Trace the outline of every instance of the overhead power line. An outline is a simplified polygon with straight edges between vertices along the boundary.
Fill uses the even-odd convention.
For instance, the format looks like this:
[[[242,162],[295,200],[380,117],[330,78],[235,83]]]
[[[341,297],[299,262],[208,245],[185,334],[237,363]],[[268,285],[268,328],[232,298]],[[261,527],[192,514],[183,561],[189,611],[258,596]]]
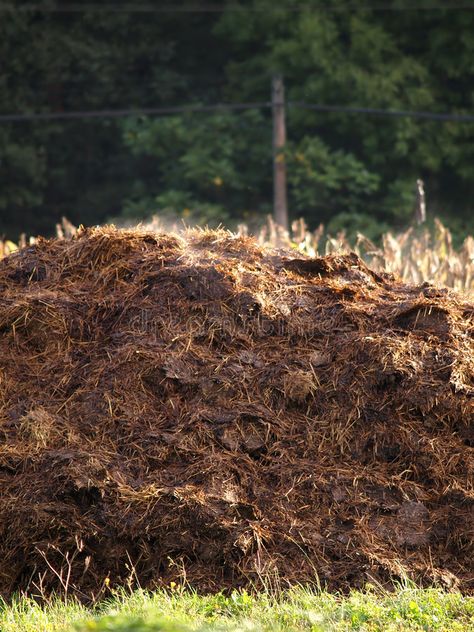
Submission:
[[[232,110],[237,111],[251,109],[257,109],[271,107],[271,102],[258,102],[254,103],[228,103],[209,105],[191,105],[149,108],[106,110],[78,111],[51,113],[23,114],[0,115],[0,122],[16,122],[32,120],[59,120],[76,119],[99,118],[121,118],[130,116],[153,115],[165,115],[177,113],[198,112],[209,112],[223,110]]]
[[[164,116],[172,114],[229,111],[243,111],[253,109],[270,109],[274,105],[269,101],[262,102],[242,103],[224,103],[208,105],[189,105],[149,108],[92,110],[86,111],[53,112],[39,113],[21,113],[0,115],[0,123],[37,121],[110,118],[122,118],[134,116]],[[385,117],[398,117],[458,122],[474,122],[474,114],[440,113],[424,111],[390,110],[366,107],[358,107],[338,105],[330,105],[288,101],[287,106],[291,108],[297,108],[317,111],[323,113],[340,113],[373,115]]]
[[[365,114],[381,116],[398,117],[404,117],[445,121],[474,122],[474,115],[468,114],[444,113],[439,113],[424,111],[392,110],[388,110],[366,107],[348,107],[336,105],[332,105],[314,104],[302,102],[288,102],[289,107],[295,107],[322,112],[349,113],[350,114]]]
[[[337,12],[360,10],[397,12],[414,11],[463,10],[474,10],[474,2],[457,2],[448,4],[436,3],[430,3],[408,6],[401,6],[385,3],[362,4],[355,2],[337,6],[317,5],[306,3],[283,7],[276,4],[272,7],[266,6],[242,6],[237,3],[231,3],[226,5],[206,4],[179,6],[175,4],[162,5],[146,4],[97,4],[93,3],[73,4],[58,6],[50,6],[38,3],[28,3],[21,5],[9,3],[0,3],[0,12],[23,12],[38,11],[48,13],[83,13],[87,12],[116,13],[221,13],[229,11],[255,13],[267,13],[275,11],[295,12],[312,11]]]

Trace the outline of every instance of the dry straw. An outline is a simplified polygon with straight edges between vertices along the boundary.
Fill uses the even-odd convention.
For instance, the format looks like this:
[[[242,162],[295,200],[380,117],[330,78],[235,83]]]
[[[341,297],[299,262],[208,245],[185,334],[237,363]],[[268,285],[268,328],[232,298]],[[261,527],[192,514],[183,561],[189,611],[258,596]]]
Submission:
[[[474,305],[457,293],[424,283],[409,286],[386,273],[370,270],[356,254],[311,259],[287,249],[276,250],[223,231],[191,231],[178,235],[98,227],[61,240],[39,240],[0,261],[0,591],[5,597],[18,590],[67,591],[88,599],[103,593],[105,587],[129,581],[131,574],[144,588],[185,579],[201,590],[247,585],[278,576],[282,582],[317,581],[333,590],[361,586],[370,578],[382,584],[401,575],[471,591],[474,578],[473,513]]]

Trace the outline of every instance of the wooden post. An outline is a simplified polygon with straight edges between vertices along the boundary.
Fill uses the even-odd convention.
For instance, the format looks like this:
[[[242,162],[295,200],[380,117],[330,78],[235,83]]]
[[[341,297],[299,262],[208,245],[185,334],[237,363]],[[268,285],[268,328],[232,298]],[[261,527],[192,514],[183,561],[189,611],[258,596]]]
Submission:
[[[422,179],[417,179],[416,184],[416,198],[415,219],[418,225],[423,224],[426,220],[426,203],[425,198],[424,183]]]
[[[286,140],[285,107],[285,100],[283,80],[281,76],[274,76],[272,82],[272,101],[273,123],[273,162],[274,184],[274,219],[277,224],[287,230],[289,227],[288,222],[286,170],[284,151]]]

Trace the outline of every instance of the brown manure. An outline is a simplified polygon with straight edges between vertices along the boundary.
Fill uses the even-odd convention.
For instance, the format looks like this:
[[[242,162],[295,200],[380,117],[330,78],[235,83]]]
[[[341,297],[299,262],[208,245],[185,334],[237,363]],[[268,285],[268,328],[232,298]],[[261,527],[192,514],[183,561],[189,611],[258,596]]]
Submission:
[[[283,583],[318,581],[327,588],[345,590],[373,580],[384,584],[402,576],[472,592],[474,588],[474,305],[454,292],[405,285],[392,276],[373,272],[354,254],[313,259],[258,246],[254,241],[224,232],[190,231],[180,236],[105,228],[79,231],[71,240],[43,240],[0,261],[0,592],[7,597],[18,590],[33,592],[68,591],[86,599],[103,593],[105,588],[132,580],[147,588],[182,580],[203,591],[275,581]]]

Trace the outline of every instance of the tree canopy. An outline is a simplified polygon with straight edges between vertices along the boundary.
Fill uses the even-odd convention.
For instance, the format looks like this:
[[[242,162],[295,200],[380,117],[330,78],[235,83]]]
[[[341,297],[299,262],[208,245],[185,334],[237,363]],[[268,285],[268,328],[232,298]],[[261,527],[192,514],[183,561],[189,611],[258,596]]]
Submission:
[[[114,11],[87,9],[76,11],[27,9],[9,11],[0,22],[0,113],[94,111],[182,105],[269,101],[272,74],[283,74],[288,101],[397,110],[473,113],[474,11],[446,5],[446,9],[415,10],[411,2],[388,1],[389,10],[359,8],[339,0],[276,3],[269,0],[249,0],[234,4],[222,3],[222,11]],[[20,231],[48,233],[62,215],[89,225],[111,218],[142,218],[151,214],[214,223],[257,219],[272,209],[272,142],[271,113],[267,107],[240,111],[210,111],[152,116],[80,118],[69,120],[0,121],[0,232],[14,238]],[[324,222],[332,231],[344,227],[377,236],[386,226],[401,227],[412,221],[415,180],[421,177],[426,185],[429,212],[440,216],[457,231],[474,231],[474,123],[316,111],[294,106],[287,109],[289,208],[292,217],[304,216],[311,226]]]

